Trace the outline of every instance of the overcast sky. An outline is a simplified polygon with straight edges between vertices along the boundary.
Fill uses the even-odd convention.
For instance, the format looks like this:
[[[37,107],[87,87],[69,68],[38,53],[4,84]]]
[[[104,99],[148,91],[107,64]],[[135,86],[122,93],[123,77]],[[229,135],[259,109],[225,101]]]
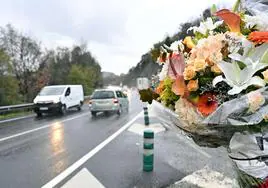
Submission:
[[[178,30],[179,24],[195,18],[201,14],[203,10],[215,3],[216,4],[220,3],[228,8],[234,4],[235,0],[0,0],[1,4],[0,13],[0,25],[3,26],[9,23],[21,31],[34,37],[42,42],[42,44],[48,48],[54,48],[60,45],[69,47],[82,41],[86,41],[91,52],[101,65],[103,71],[109,71],[118,74],[123,73],[127,73],[130,67],[134,66],[139,62],[141,55],[145,53],[151,48],[153,44],[161,40],[168,34],[172,35]]]

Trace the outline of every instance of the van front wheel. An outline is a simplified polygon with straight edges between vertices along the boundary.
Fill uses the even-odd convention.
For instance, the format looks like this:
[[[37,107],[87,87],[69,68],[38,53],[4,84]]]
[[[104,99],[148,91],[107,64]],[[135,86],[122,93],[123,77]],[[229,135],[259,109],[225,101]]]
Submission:
[[[66,114],[66,106],[64,105],[62,105],[60,111],[61,114],[64,115]]]
[[[82,100],[78,106],[77,105],[77,110],[80,111],[81,111],[83,104]]]
[[[42,113],[40,112],[36,112],[37,117],[42,117]]]

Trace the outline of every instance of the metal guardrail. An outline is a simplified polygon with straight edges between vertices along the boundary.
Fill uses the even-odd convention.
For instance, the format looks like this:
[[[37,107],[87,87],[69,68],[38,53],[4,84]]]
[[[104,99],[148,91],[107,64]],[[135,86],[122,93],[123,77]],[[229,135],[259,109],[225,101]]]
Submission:
[[[34,104],[35,103],[29,103],[25,104],[14,105],[8,106],[1,106],[0,109],[0,113],[5,112],[7,112],[17,110],[25,109],[29,109],[33,108]]]
[[[16,110],[28,109],[29,110],[33,108],[34,107],[34,103],[27,103],[25,104],[12,105],[8,106],[0,106],[0,114],[3,113],[5,113]],[[84,96],[84,100],[86,100],[90,99],[90,96]]]

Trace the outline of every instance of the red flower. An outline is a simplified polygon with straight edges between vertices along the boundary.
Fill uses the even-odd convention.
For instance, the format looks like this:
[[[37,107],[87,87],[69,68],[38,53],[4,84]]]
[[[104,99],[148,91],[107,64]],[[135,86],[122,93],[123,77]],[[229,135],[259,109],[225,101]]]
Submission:
[[[202,95],[201,95],[198,101],[197,106],[198,111],[202,114],[202,115],[207,116],[214,112],[217,108],[218,106],[218,102],[217,102],[215,94],[211,93],[206,93]]]
[[[266,179],[266,181],[257,187],[260,188],[268,188],[268,179]]]
[[[250,40],[257,43],[264,43],[264,42],[268,43],[268,31],[254,31],[256,32],[251,32],[248,37],[249,39]]]

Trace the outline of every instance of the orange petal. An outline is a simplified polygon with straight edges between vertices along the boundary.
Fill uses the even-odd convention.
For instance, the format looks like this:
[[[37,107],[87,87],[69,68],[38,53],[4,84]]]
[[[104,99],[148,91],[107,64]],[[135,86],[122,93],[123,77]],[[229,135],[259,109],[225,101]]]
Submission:
[[[183,76],[177,76],[177,77],[172,86],[172,91],[177,95],[183,96],[185,94],[186,88],[186,87]]]
[[[231,32],[240,32],[240,24],[241,20],[240,16],[234,13],[227,9],[223,9],[219,11],[214,14],[219,17],[223,20],[224,20],[225,24],[227,24]]]
[[[251,32],[248,37],[249,39],[250,40],[257,43],[268,43],[268,31],[254,31],[256,32]]]
[[[164,87],[164,81],[160,81],[160,82],[157,88],[156,89],[156,93],[160,95],[163,91]]]

